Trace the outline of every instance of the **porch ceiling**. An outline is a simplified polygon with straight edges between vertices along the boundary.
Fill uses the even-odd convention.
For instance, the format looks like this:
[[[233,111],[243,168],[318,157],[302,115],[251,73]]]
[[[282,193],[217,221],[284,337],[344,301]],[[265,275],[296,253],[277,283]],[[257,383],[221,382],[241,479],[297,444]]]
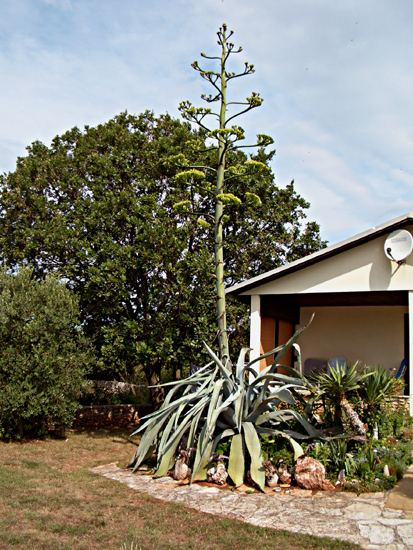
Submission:
[[[318,307],[359,306],[408,305],[408,291],[370,291],[371,292],[326,293],[322,293],[266,295],[261,295],[262,303],[270,304],[277,304],[286,306],[307,307]]]
[[[327,307],[350,306],[408,306],[408,291],[371,291],[369,292],[327,293],[299,294],[261,295],[261,315],[265,316],[278,318],[295,323],[299,322],[301,307]],[[236,297],[249,305],[250,300],[250,296],[241,296]]]

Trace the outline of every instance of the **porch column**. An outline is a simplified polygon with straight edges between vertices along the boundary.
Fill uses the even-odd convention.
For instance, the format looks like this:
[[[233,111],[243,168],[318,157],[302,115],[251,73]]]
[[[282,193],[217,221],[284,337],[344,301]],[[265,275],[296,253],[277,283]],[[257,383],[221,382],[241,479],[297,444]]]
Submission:
[[[261,342],[261,324],[260,301],[260,295],[251,295],[251,299],[250,328],[250,361],[254,360],[260,356]],[[258,374],[259,371],[259,361],[253,366]]]
[[[413,291],[410,290],[408,293],[408,301],[409,323],[409,356],[408,360],[409,364],[409,407],[410,415],[413,416]]]

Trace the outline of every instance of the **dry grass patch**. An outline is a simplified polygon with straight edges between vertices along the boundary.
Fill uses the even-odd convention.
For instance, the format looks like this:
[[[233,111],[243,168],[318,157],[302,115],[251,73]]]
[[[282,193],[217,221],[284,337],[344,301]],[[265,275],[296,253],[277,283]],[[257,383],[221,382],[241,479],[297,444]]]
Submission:
[[[322,550],[354,549],[358,546],[343,542],[258,528],[241,522],[200,513],[180,505],[160,501],[115,482],[91,473],[88,468],[116,461],[123,465],[127,464],[134,452],[136,443],[128,439],[128,431],[102,431],[96,432],[69,432],[66,440],[31,440],[20,443],[0,443],[0,549],[33,550],[125,550],[199,550],[237,550],[241,547],[247,547],[251,550]]]

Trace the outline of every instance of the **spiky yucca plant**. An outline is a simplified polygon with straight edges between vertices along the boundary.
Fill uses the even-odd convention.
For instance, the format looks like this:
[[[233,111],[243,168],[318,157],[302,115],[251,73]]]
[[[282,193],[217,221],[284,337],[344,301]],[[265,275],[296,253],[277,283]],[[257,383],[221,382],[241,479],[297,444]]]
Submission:
[[[231,437],[228,472],[235,486],[241,485],[248,470],[257,486],[264,491],[265,473],[259,434],[282,436],[288,440],[294,451],[295,459],[304,453],[297,440],[319,438],[319,433],[296,411],[288,409],[278,409],[281,403],[291,405],[295,404],[294,391],[306,387],[306,380],[299,371],[283,366],[288,375],[278,373],[280,359],[292,345],[299,351],[299,347],[295,343],[301,333],[307,327],[303,327],[285,344],[250,362],[245,359],[250,348],[243,348],[234,369],[224,364],[206,344],[207,349],[212,361],[199,371],[186,379],[167,384],[171,389],[161,408],[144,418],[145,422],[134,434],[144,432],[138,448],[129,466],[135,470],[151,456],[155,454],[157,460],[155,476],[164,476],[173,465],[178,447],[183,437],[187,437],[186,447],[196,449],[192,469],[191,482],[205,479],[208,462],[218,443]],[[257,374],[252,365],[273,354],[275,355],[272,365]],[[305,433],[299,433],[287,427],[289,423],[301,425]],[[256,376],[250,381],[250,372]]]
[[[320,395],[324,394],[335,400],[337,407],[337,412],[340,417],[343,409],[350,425],[358,435],[366,436],[366,429],[357,413],[349,402],[346,396],[351,392],[359,389],[363,380],[371,375],[371,373],[360,373],[358,370],[358,362],[348,367],[344,365],[337,364],[329,369],[329,373],[322,373],[315,376],[314,380],[319,387],[320,391]]]
[[[375,367],[371,366],[366,370],[370,375],[362,381],[360,390],[360,394],[367,409],[371,411],[375,411],[389,398],[398,394],[404,385],[403,381],[395,378],[393,372],[387,370],[382,366]]]

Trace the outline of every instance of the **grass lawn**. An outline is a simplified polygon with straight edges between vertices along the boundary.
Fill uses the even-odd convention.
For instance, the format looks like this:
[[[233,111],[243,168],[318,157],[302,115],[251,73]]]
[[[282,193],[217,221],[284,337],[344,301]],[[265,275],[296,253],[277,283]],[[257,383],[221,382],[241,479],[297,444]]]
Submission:
[[[69,431],[66,440],[30,440],[22,442],[0,443],[0,549],[33,550],[47,549],[124,550],[181,550],[185,549],[220,550],[238,550],[243,547],[252,550],[269,550],[354,549],[360,547],[345,542],[258,528],[241,522],[200,513],[180,505],[167,503],[130,489],[126,486],[91,473],[88,468],[116,461],[125,466],[135,451],[135,444],[126,437],[131,431],[109,430],[96,432]]]

